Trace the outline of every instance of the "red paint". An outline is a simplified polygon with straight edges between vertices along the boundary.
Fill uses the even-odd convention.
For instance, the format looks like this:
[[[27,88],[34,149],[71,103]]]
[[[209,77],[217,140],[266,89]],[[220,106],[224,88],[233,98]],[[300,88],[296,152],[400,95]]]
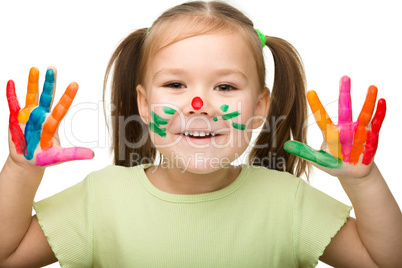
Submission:
[[[197,96],[198,97],[194,97],[191,104],[194,109],[197,110],[201,109],[203,105],[203,102],[201,98]]]
[[[362,163],[366,165],[370,164],[376,152],[378,144],[379,134],[380,129],[386,113],[386,102],[383,98],[378,101],[377,109],[374,117],[372,120],[371,125],[371,129],[368,133],[367,140],[365,147],[364,152]]]
[[[7,99],[10,111],[9,124],[9,129],[11,134],[11,138],[16,148],[16,152],[20,154],[26,154],[26,149],[27,149],[25,137],[19,125],[18,119],[18,115],[20,108],[17,97],[15,93],[15,86],[13,81],[9,80],[7,84],[7,89],[6,91]]]

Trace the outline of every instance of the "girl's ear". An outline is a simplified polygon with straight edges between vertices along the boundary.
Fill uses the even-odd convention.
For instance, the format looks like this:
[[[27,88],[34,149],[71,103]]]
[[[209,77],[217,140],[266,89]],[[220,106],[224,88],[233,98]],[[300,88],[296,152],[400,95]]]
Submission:
[[[268,113],[270,98],[270,92],[269,88],[265,87],[264,88],[262,92],[261,92],[257,98],[257,101],[254,113],[255,120],[254,118],[252,125],[252,128],[255,129],[261,126],[266,118]]]
[[[149,119],[148,104],[146,93],[145,89],[144,88],[140,83],[136,88],[137,94],[137,103],[139,114],[143,122],[148,125],[150,121]]]

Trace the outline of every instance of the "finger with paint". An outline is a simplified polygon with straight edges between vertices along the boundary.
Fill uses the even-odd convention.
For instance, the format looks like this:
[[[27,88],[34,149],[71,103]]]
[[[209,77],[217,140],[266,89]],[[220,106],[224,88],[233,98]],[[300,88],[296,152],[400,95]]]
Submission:
[[[316,151],[307,145],[300,142],[294,141],[287,141],[284,145],[284,149],[288,152],[295,155],[313,162],[318,164],[322,166],[334,169],[342,167],[342,160],[331,155],[323,150]]]
[[[14,144],[17,154],[26,154],[27,147],[25,137],[23,132],[19,124],[18,119],[18,115],[20,111],[20,108],[17,97],[15,93],[15,85],[13,80],[9,80],[7,84],[6,92],[8,104],[10,112],[9,121],[9,128],[12,140]]]
[[[42,166],[74,160],[92,159],[94,156],[93,151],[87,148],[79,147],[65,148],[61,148],[53,146],[53,138],[56,132],[60,122],[64,117],[72,103],[78,90],[78,83],[72,82],[66,90],[58,103],[53,110],[51,114],[46,120],[43,125],[43,128],[40,140],[40,144],[42,151],[36,155],[36,165]]]
[[[18,121],[23,124],[27,123],[28,120],[31,112],[34,109],[38,106],[38,89],[39,71],[37,68],[33,67],[30,70],[28,78],[28,82],[25,108],[21,109],[18,115]]]
[[[25,135],[27,143],[27,154],[25,155],[26,159],[30,160],[33,158],[35,150],[39,143],[41,135],[42,130],[42,126],[46,118],[46,114],[49,113],[51,104],[52,103],[53,95],[55,88],[56,74],[55,69],[49,68],[46,73],[45,80],[42,93],[40,97],[39,106],[32,111],[26,124],[25,131]]]
[[[93,151],[88,148],[80,147],[63,148],[55,147],[51,147],[50,149],[42,151],[36,155],[36,166],[45,166],[75,160],[84,160],[93,159],[94,155]]]
[[[373,158],[377,148],[379,130],[384,119],[386,107],[385,100],[382,99],[378,104],[376,115],[373,119],[371,126],[371,130],[367,131],[374,109],[378,90],[375,86],[370,86],[362,110],[356,123],[353,123],[352,118],[352,113],[350,93],[350,77],[344,76],[341,80],[341,84],[339,102],[339,121],[340,139],[343,157],[343,161],[356,165],[359,161],[360,155],[363,154],[363,159],[362,163],[366,165],[370,164]]]
[[[340,85],[339,102],[338,109],[339,123],[338,121],[339,137],[341,146],[341,150],[344,162],[349,162],[349,158],[352,147],[354,135],[354,126],[352,114],[352,108],[350,91],[351,83],[349,76],[344,76],[341,78]]]
[[[352,164],[357,164],[359,160],[360,155],[364,153],[364,144],[366,143],[367,139],[368,132],[366,128],[369,124],[373,114],[378,90],[375,86],[370,86],[368,90],[364,104],[362,109],[358,118],[357,125],[355,132],[354,139],[350,156],[349,162]]]
[[[41,148],[46,150],[53,146],[52,140],[55,134],[60,122],[63,118],[67,112],[72,103],[73,99],[74,99],[78,89],[78,84],[73,81],[68,87],[49,117],[46,120],[44,124],[40,140],[40,144]]]
[[[328,148],[330,152],[334,157],[342,159],[341,148],[339,137],[338,127],[335,125],[333,123],[318,97],[317,93],[314,91],[309,91],[307,94],[307,99],[316,121],[321,130],[323,131],[324,137],[328,145]]]
[[[375,154],[378,146],[379,132],[386,114],[386,102],[383,98],[378,101],[376,112],[373,119],[371,123],[371,130],[368,132],[366,145],[365,146],[363,158],[362,163],[366,165],[369,165],[374,157]]]

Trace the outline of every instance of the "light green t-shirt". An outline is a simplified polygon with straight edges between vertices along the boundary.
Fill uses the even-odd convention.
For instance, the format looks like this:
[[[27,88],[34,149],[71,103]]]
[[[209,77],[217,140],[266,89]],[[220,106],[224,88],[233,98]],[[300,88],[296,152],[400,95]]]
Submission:
[[[313,267],[317,265],[318,259],[332,238],[347,220],[351,208],[310,186],[302,180],[286,172],[280,172],[261,167],[242,165],[242,169],[236,180],[226,187],[214,192],[192,195],[178,195],[165,192],[152,185],[144,171],[150,165],[142,165],[130,168],[118,166],[110,166],[90,174],[81,182],[55,195],[34,204],[39,222],[61,266],[78,268],[91,267],[159,267],[204,267],[248,267]]]

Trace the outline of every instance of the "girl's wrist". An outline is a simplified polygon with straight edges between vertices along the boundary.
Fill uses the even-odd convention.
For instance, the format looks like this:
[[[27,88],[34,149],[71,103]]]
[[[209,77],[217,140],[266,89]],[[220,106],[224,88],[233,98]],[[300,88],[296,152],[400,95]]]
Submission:
[[[44,171],[45,171],[45,167],[37,166],[33,164],[26,162],[28,163],[20,163],[16,161],[9,155],[4,165],[3,170],[3,171],[8,172],[15,175],[20,174],[29,174],[30,177],[34,176],[38,176],[43,177]]]
[[[373,185],[377,184],[382,182],[383,180],[382,176],[378,168],[375,163],[372,163],[372,167],[368,173],[361,177],[342,176],[338,176],[338,178],[342,186],[347,193],[351,191],[360,191],[370,189],[372,189]]]

